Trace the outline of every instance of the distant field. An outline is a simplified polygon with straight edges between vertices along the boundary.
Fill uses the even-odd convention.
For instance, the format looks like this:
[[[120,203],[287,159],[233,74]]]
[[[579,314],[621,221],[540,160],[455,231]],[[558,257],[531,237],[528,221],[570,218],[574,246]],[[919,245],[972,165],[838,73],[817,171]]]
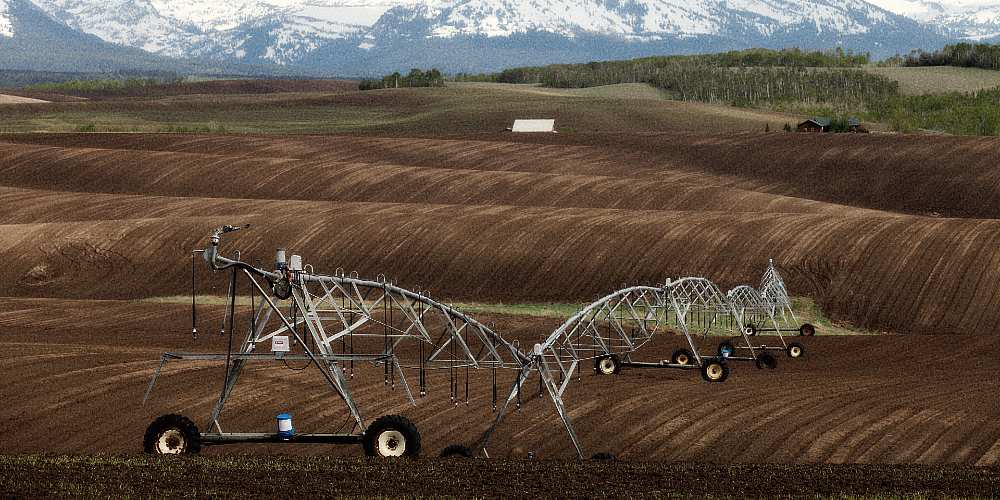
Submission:
[[[34,105],[9,106],[2,109],[4,117],[0,132],[145,132],[323,134],[331,133],[398,134],[427,136],[504,131],[517,118],[554,118],[559,132],[620,132],[643,133],[669,131],[747,131],[780,130],[786,123],[794,125],[802,116],[705,104],[660,100],[654,88],[629,85],[577,90],[555,90],[528,86],[464,84],[446,88],[396,89],[361,92],[294,92],[263,94],[228,94],[173,96]]]
[[[534,84],[514,84],[468,82],[448,83],[448,86],[456,88],[498,90],[517,92],[535,95],[543,95],[561,97],[573,97],[631,99],[662,100],[666,99],[664,93],[650,85],[643,83],[628,83],[585,88],[568,89],[564,88],[549,88]]]
[[[971,92],[1000,86],[1000,71],[987,70],[975,68],[941,67],[910,67],[874,68],[866,69],[873,73],[885,76],[899,82],[901,92],[906,95],[914,95],[944,93],[953,91],[964,92]]]

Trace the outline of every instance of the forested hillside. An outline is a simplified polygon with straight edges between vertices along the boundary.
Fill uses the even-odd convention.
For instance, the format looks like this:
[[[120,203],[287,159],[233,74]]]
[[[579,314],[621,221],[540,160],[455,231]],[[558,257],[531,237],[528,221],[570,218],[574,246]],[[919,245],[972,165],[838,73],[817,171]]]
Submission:
[[[531,83],[560,88],[588,87],[624,83],[647,83],[665,91],[674,99],[746,106],[783,104],[834,105],[862,109],[898,95],[898,84],[882,76],[869,74],[857,68],[869,62],[868,54],[858,55],[840,50],[825,52],[804,52],[797,49],[781,50],[754,49],[750,50],[707,55],[654,57],[629,60],[508,69],[492,75],[459,75],[458,79],[492,81],[506,83]]]
[[[841,51],[818,52],[754,49],[755,50],[696,56],[677,56],[537,67],[514,68],[487,75],[458,75],[457,79],[543,85],[560,88],[589,87],[623,83],[645,83],[663,90],[668,97],[676,99],[836,117],[857,116],[869,121],[886,123],[896,130],[904,132],[926,130],[966,135],[1000,135],[1000,89],[989,89],[975,92],[954,92],[929,95],[902,95],[897,81],[864,69],[870,62],[867,55],[858,55]],[[964,65],[1000,66],[1000,46],[959,44],[948,48],[932,56],[915,54],[911,58],[917,62]]]

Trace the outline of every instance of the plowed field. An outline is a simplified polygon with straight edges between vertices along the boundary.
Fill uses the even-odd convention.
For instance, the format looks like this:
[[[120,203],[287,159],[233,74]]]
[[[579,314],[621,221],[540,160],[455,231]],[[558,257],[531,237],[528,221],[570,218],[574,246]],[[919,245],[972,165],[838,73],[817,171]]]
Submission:
[[[220,351],[225,339],[216,335],[223,311],[206,305],[199,316],[200,341],[191,341],[189,307],[141,300],[190,293],[190,250],[203,247],[213,226],[249,222],[253,227],[226,240],[226,251],[241,250],[243,259],[269,261],[278,245],[302,256],[318,270],[346,269],[370,278],[383,273],[405,287],[418,287],[449,301],[524,303],[557,302],[584,303],[627,284],[656,284],[669,277],[706,276],[724,287],[757,282],[769,258],[775,258],[793,295],[810,297],[834,320],[880,334],[809,338],[805,360],[784,359],[774,372],[737,364],[726,384],[708,385],[692,372],[627,370],[618,377],[595,377],[589,370],[569,387],[567,404],[587,452],[608,451],[623,459],[747,463],[871,463],[996,465],[1000,460],[999,406],[995,395],[1000,314],[1000,256],[1000,180],[996,139],[921,137],[818,137],[790,134],[699,134],[682,132],[629,136],[599,133],[516,138],[492,133],[444,137],[152,135],[0,135],[0,297],[0,332],[6,341],[0,371],[0,453],[138,453],[143,429],[156,414],[182,411],[203,425],[221,385],[222,367],[212,363],[168,364],[150,403],[140,407],[143,392],[163,350]],[[402,413],[418,424],[428,455],[453,442],[471,443],[492,421],[490,373],[469,373],[469,395],[449,401],[447,372],[431,374],[431,395],[410,408],[400,387],[385,386],[380,368],[362,367],[351,382],[366,415]],[[309,371],[261,363],[238,389],[222,421],[231,430],[268,430],[277,411],[292,411],[301,430],[336,431],[348,416]],[[510,414],[489,449],[497,457],[570,458],[574,455],[549,403],[529,381],[521,410]],[[559,324],[559,319],[495,314],[477,316],[524,345],[536,342]],[[355,448],[264,446],[208,449],[209,455],[234,452],[357,455]],[[198,294],[224,295],[226,281],[198,266]],[[663,336],[641,354],[657,361],[681,345],[675,336]],[[510,386],[514,374],[501,373],[500,387]]]

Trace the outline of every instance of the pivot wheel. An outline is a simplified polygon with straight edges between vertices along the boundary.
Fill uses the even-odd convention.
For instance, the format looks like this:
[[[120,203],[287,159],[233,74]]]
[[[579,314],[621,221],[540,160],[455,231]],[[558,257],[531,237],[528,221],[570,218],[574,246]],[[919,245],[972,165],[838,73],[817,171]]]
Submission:
[[[364,432],[362,443],[366,455],[384,458],[395,457],[418,457],[421,445],[419,433],[414,424],[404,417],[397,415],[379,416]]]
[[[439,457],[446,458],[473,458],[473,453],[471,449],[461,444],[451,444],[444,448]]]
[[[751,324],[746,327],[745,331],[748,336],[756,336],[757,334],[757,329],[755,325]]]
[[[707,381],[713,383],[719,383],[723,382],[728,378],[729,372],[729,368],[724,362],[717,360],[709,360],[704,363],[701,370],[702,378]]]
[[[200,432],[195,424],[189,419],[183,416],[174,414],[160,416],[150,424],[145,433],[143,443],[144,451],[149,454],[199,454],[201,447]]]
[[[619,373],[621,367],[620,362],[617,356],[612,354],[600,357],[595,360],[595,370],[602,375],[613,375]]]
[[[718,355],[723,358],[727,358],[731,356],[735,353],[735,348],[731,341],[725,341],[720,343],[718,349]]]
[[[813,324],[806,323],[801,325],[799,330],[800,336],[811,336],[815,335],[816,330]]]
[[[671,357],[671,363],[677,365],[690,365],[693,361],[694,357],[690,351],[686,349],[679,349],[674,351]]]
[[[786,350],[788,357],[793,358],[799,358],[805,354],[805,350],[801,343],[793,342],[788,345]]]
[[[762,369],[766,368],[771,369],[775,369],[777,366],[777,362],[776,358],[767,352],[763,352],[757,356],[756,361],[756,365],[758,369]]]

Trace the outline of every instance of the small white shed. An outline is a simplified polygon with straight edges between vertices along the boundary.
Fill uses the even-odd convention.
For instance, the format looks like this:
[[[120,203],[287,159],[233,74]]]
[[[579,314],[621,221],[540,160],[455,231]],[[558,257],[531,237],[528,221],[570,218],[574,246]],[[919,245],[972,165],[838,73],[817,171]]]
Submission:
[[[555,121],[554,119],[519,119],[514,121],[513,127],[509,130],[516,133],[554,133],[555,131],[554,125]]]

